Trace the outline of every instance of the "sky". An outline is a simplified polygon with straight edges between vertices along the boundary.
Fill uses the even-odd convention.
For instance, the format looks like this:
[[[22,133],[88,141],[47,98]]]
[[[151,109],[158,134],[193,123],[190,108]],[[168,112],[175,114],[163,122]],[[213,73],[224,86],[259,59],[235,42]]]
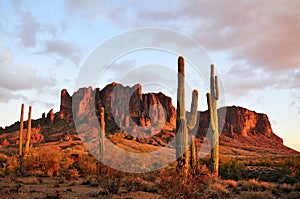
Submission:
[[[0,0],[0,115],[0,126],[4,127],[19,120],[21,102],[27,107],[33,105],[33,118],[40,118],[43,112],[48,112],[52,107],[55,111],[59,111],[60,90],[65,88],[72,94],[82,65],[92,52],[102,43],[117,35],[137,28],[150,27],[173,30],[185,35],[201,45],[216,67],[219,77],[222,81],[224,104],[229,106],[233,105],[240,106],[268,115],[274,132],[283,139],[285,145],[300,151],[300,133],[298,127],[300,120],[300,0],[282,0],[224,1],[220,0],[208,1],[190,0],[142,1],[74,0],[40,1]],[[121,56],[112,63],[108,75],[107,82],[122,79],[121,75],[133,66],[142,66],[149,71],[155,65],[176,65],[176,61],[170,54],[161,51],[141,50]],[[201,109],[205,109],[205,94],[208,90],[204,83],[199,83]],[[162,43],[168,38],[159,37],[157,42]],[[144,91],[151,91],[151,87],[144,86]],[[172,95],[165,86],[163,90]],[[190,46],[183,46],[187,51]],[[103,83],[98,86],[103,89]]]

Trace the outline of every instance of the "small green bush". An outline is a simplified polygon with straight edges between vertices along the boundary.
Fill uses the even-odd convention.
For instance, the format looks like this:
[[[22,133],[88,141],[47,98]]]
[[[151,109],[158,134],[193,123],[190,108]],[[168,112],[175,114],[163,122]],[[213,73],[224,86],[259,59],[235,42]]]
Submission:
[[[246,168],[242,162],[240,162],[236,159],[228,159],[226,160],[221,162],[220,165],[219,172],[221,177],[225,179],[231,179],[236,180],[245,179],[246,175]]]

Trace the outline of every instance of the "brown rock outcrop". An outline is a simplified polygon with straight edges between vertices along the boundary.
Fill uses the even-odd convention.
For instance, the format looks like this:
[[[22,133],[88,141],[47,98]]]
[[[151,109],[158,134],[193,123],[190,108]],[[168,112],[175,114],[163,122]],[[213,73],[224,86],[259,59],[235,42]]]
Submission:
[[[45,122],[47,125],[52,125],[53,124],[55,119],[55,115],[53,111],[53,109],[52,109],[48,112]]]
[[[219,131],[221,135],[229,137],[234,138],[235,134],[241,135],[245,137],[250,136],[262,135],[267,137],[271,139],[276,142],[283,144],[283,140],[276,135],[273,131],[267,115],[253,111],[247,109],[242,107],[230,106],[232,107],[223,107],[218,109],[219,125]],[[200,112],[200,120],[198,132],[198,136],[201,137],[206,136],[208,131],[209,117],[208,111]]]
[[[133,132],[137,132],[140,126],[145,127],[149,126],[151,124],[158,123],[165,120],[175,126],[176,111],[172,103],[172,99],[166,96],[162,93],[154,93],[142,94],[142,90],[141,85],[138,84],[131,87],[115,83],[113,83],[108,85],[101,90],[97,87],[94,91],[91,87],[87,88],[82,88],[75,92],[72,97],[64,99],[69,101],[63,104],[72,104],[72,98],[73,100],[73,113],[75,113],[75,118],[81,120],[85,121],[89,120],[92,113],[93,110],[99,118],[99,112],[101,107],[105,107],[105,112],[106,128],[108,132],[113,132],[121,129],[126,130],[130,129]],[[151,129],[147,129],[148,134],[151,133]],[[60,107],[64,107],[62,103]]]
[[[72,99],[67,90],[65,89],[64,88],[61,92],[61,98],[60,109],[59,116],[60,114],[60,119],[66,119],[64,120],[71,119],[72,115]]]

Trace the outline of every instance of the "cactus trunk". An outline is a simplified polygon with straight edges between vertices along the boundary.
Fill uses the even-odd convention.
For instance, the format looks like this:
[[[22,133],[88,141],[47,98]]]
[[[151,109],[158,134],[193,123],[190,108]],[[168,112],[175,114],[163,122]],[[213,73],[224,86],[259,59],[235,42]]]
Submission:
[[[22,169],[23,165],[22,162],[23,164],[23,130],[24,120],[23,122],[24,118],[24,104],[22,104],[21,107],[20,123],[19,138],[19,149],[20,165],[20,171],[21,175],[23,173]]]
[[[211,136],[210,134],[211,140],[211,170],[212,174],[216,177],[218,177],[219,163],[219,139],[218,124],[217,101],[219,98],[219,96],[218,77],[214,75],[214,65],[211,65],[210,89],[210,93],[207,93],[207,100],[208,108],[210,116],[210,130]]]
[[[21,157],[23,154],[23,127],[24,121],[23,123],[24,117],[24,104],[21,105],[21,110],[20,123],[19,138],[19,156]]]
[[[178,79],[177,98],[177,102],[176,123],[176,134],[177,132],[176,140],[177,144],[176,151],[176,157],[179,157],[178,162],[178,168],[184,172],[186,175],[189,167],[189,161],[187,161],[189,156],[189,151],[187,150],[188,146],[188,133],[186,121],[185,99],[185,73],[184,58],[179,56],[178,61]]]
[[[31,114],[32,108],[33,107],[29,106],[28,119],[27,129],[27,133],[25,147],[25,153],[26,155],[29,151],[30,144],[31,134]]]
[[[103,161],[104,157],[104,144],[105,128],[105,114],[103,106],[101,109],[100,116],[101,131],[100,132],[100,161]]]
[[[193,169],[194,167],[195,169],[195,167],[197,163],[197,156],[198,156],[197,152],[197,148],[195,140],[195,139],[194,135],[192,138],[191,147],[190,152],[191,150],[191,163],[190,163]]]
[[[198,91],[196,90],[193,91],[193,95],[191,107],[191,111],[188,116],[188,119],[186,119],[185,98],[185,73],[184,58],[180,56],[178,59],[178,80],[177,97],[177,101],[176,124],[176,156],[178,159],[178,168],[187,176],[191,161],[190,156],[190,150],[188,145],[189,137],[188,131],[194,128],[196,124],[197,111],[198,101]]]

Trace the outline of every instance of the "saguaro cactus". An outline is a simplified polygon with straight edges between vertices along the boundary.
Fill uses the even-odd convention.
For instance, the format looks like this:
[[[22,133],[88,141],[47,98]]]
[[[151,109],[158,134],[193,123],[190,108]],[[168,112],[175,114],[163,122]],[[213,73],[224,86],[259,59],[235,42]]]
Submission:
[[[214,75],[214,66],[212,63],[211,67],[210,88],[210,93],[207,93],[207,100],[208,108],[210,116],[211,134],[211,149],[212,147],[211,154],[211,168],[212,174],[216,177],[218,177],[219,161],[219,140],[218,123],[217,102],[219,98],[219,94],[218,77]]]
[[[19,150],[20,166],[20,172],[22,175],[23,170],[22,172],[23,154],[23,128],[24,120],[23,122],[24,114],[24,104],[22,104],[21,107],[20,123],[19,138]]]
[[[21,107],[20,123],[19,138],[19,156],[22,157],[23,155],[23,126],[24,120],[23,122],[24,118],[23,120],[24,116],[24,104],[22,104]]]
[[[32,108],[33,107],[29,106],[28,118],[27,131],[26,141],[25,148],[25,153],[26,155],[29,151],[30,142],[31,136],[31,114]]]
[[[178,59],[178,77],[177,100],[177,104],[176,127],[176,134],[177,132],[176,141],[176,157],[178,157],[178,169],[183,170],[186,175],[188,174],[190,159],[190,153],[188,145],[189,138],[188,134],[188,130],[194,129],[196,123],[198,100],[198,91],[196,90],[193,91],[193,96],[191,106],[191,111],[187,121],[186,117],[185,102],[185,73],[184,58],[180,56]]]
[[[104,157],[104,144],[105,128],[105,112],[103,107],[101,107],[100,116],[100,121],[101,129],[99,137],[100,135],[100,160],[102,161]]]

